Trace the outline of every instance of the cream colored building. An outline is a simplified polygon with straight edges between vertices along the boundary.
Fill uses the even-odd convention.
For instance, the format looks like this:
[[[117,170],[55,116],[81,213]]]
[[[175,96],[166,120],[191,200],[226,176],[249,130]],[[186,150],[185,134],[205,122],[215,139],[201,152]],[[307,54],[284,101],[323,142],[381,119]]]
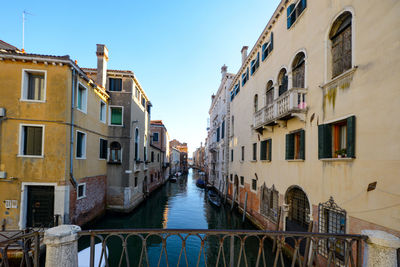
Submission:
[[[229,110],[230,94],[229,90],[234,74],[227,72],[227,66],[221,66],[221,82],[216,94],[212,96],[212,102],[209,110],[210,122],[207,141],[205,145],[206,149],[205,153],[207,155],[206,160],[208,176],[208,182],[212,184],[222,192],[226,192],[229,162],[229,132],[227,131],[229,128]]]
[[[363,229],[380,229],[400,236],[400,142],[400,125],[397,115],[400,111],[400,91],[398,86],[400,69],[400,1],[331,0],[309,1],[290,1],[282,0],[248,55],[246,49],[242,50],[243,64],[233,80],[230,91],[238,90],[230,104],[230,115],[234,122],[230,129],[230,195],[239,192],[235,198],[243,208],[246,192],[248,193],[247,212],[257,223],[268,229],[276,229],[278,221],[280,230],[311,230],[309,223],[313,222],[313,231],[336,233],[359,233]],[[279,209],[283,216],[279,221]]]

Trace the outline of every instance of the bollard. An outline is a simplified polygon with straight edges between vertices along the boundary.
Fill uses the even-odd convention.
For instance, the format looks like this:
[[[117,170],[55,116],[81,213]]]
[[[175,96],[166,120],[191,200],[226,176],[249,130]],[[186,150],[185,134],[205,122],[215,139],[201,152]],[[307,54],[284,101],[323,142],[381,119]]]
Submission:
[[[400,238],[383,231],[377,230],[362,230],[360,234],[368,236],[364,252],[364,261],[363,266],[368,267],[376,266],[397,267],[397,249],[400,248]]]
[[[44,242],[46,245],[46,267],[57,267],[61,266],[66,267],[78,267],[78,237],[77,233],[82,230],[79,226],[73,225],[62,225],[46,230],[44,236]]]

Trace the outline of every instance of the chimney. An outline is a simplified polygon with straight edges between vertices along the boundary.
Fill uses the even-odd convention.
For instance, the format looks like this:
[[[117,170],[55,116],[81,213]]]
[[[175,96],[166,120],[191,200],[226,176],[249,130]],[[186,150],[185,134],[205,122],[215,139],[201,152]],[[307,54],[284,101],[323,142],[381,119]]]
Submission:
[[[221,68],[221,72],[222,78],[221,76],[222,80],[227,72],[227,66],[224,64]]]
[[[248,46],[243,46],[242,51],[241,49],[242,59],[242,64],[244,63],[247,58],[247,54]]]
[[[107,47],[103,44],[97,44],[96,57],[97,55],[97,75],[96,80],[97,84],[98,84],[105,88],[106,85],[107,69],[108,55],[108,51]]]

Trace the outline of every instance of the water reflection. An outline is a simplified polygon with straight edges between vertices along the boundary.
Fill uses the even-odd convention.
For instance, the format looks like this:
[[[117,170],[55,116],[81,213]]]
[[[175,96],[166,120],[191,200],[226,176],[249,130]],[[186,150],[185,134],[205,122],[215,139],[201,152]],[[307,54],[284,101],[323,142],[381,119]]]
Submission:
[[[242,222],[242,215],[232,210],[227,206],[218,208],[209,204],[204,189],[198,188],[195,183],[198,178],[197,172],[190,171],[188,175],[180,177],[176,183],[167,182],[164,186],[152,193],[150,197],[143,204],[130,214],[115,214],[109,213],[99,221],[84,227],[86,229],[122,229],[145,228],[192,229],[257,229],[248,221]],[[215,265],[219,245],[217,237],[211,236],[205,243],[205,251],[201,251],[200,238],[195,236],[187,237],[186,243],[188,266],[196,265],[199,253],[205,254],[208,264]],[[160,266],[166,266],[166,255],[161,246],[162,239],[158,236],[149,236],[147,240],[148,257],[150,266],[156,266],[161,261]],[[122,240],[117,236],[111,236],[107,241],[110,266],[119,266],[122,250]],[[176,265],[181,251],[182,241],[179,236],[172,236],[167,239],[166,247],[169,265]],[[130,265],[137,266],[142,250],[142,239],[137,236],[131,236],[128,240],[127,248]],[[255,238],[251,238],[246,241],[246,252],[249,266],[255,264],[258,251],[258,242]],[[89,246],[89,239],[81,238],[79,242],[79,251],[83,250]],[[229,247],[230,237],[224,241],[224,253],[227,261],[229,261]],[[235,242],[235,258],[238,259],[240,243],[236,237]],[[186,259],[183,253],[180,261],[182,266],[186,266]],[[204,266],[204,259],[202,255],[199,266]],[[269,240],[264,246],[271,247]],[[101,255],[96,250],[96,257]],[[273,255],[269,255],[270,261]],[[125,258],[121,261],[125,264]],[[97,244],[101,240],[96,240]]]

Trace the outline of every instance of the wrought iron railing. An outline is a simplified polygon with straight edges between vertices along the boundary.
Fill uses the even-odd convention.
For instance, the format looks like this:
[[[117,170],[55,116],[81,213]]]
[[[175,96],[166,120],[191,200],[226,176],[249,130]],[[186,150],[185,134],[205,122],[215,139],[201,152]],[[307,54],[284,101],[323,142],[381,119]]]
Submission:
[[[87,266],[203,266],[361,266],[362,243],[367,237],[359,235],[344,235],[315,233],[293,232],[249,230],[189,230],[159,229],[139,229],[135,230],[93,230],[80,232],[80,250],[89,250],[87,259],[80,259],[80,264]],[[328,255],[324,256],[319,253],[319,246],[323,243],[330,243]],[[343,255],[338,257],[336,247],[344,247]]]
[[[0,267],[19,266],[31,266],[38,267],[44,265],[44,258],[40,256],[41,246],[43,249],[43,239],[44,231],[36,231],[30,233],[17,236],[0,242]]]

